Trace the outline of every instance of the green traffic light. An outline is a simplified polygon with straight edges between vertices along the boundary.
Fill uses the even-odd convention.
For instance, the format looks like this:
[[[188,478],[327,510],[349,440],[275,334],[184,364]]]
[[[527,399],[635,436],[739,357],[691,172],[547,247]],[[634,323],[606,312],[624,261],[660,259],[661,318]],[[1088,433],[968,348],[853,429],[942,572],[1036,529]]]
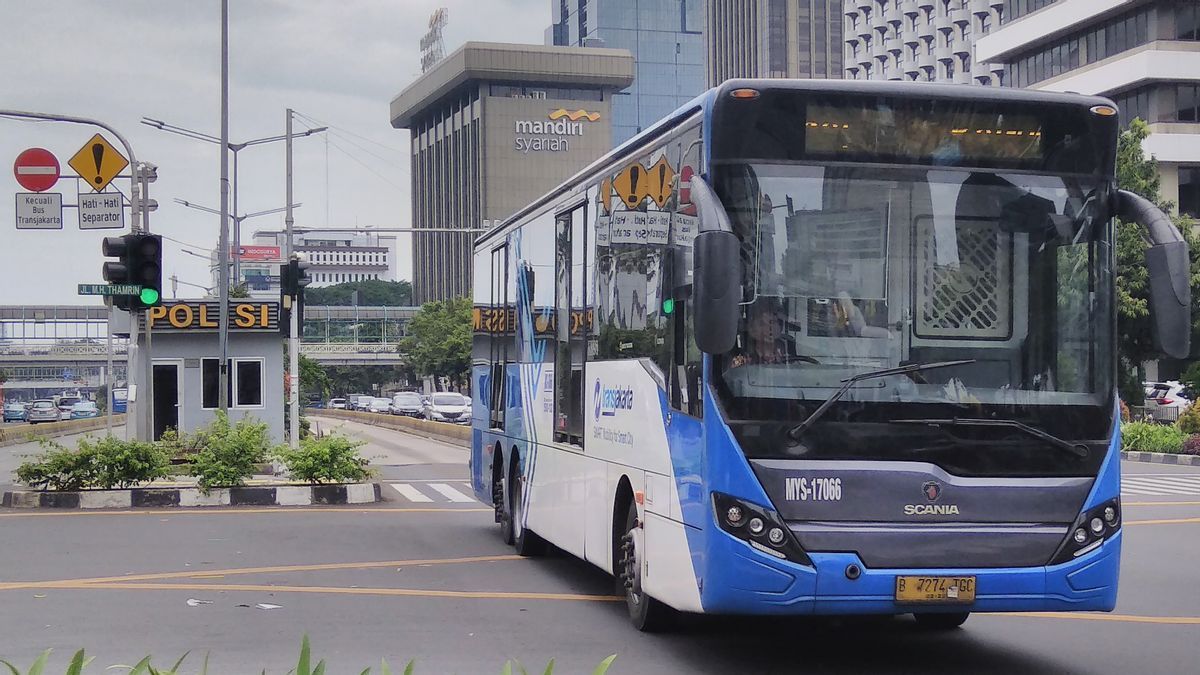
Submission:
[[[671,298],[663,300],[662,306],[662,310],[664,315],[669,315],[673,313],[675,306],[675,300]]]
[[[143,288],[140,292],[139,298],[141,303],[147,306],[151,306],[155,305],[159,302],[160,296],[159,292],[153,288]]]

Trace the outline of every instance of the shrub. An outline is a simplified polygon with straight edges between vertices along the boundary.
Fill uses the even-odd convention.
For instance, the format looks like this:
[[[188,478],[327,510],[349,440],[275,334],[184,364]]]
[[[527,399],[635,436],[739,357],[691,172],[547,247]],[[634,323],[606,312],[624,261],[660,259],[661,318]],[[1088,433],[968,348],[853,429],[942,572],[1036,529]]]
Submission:
[[[218,411],[213,421],[196,432],[193,445],[198,448],[192,458],[191,474],[197,477],[200,489],[206,493],[214,486],[241,486],[247,478],[252,476],[256,465],[265,462],[272,453],[272,446],[267,424],[245,417],[232,426],[226,413]]]
[[[1200,455],[1200,435],[1190,435],[1184,443],[1181,454],[1190,455]]]
[[[1126,450],[1165,453],[1177,453],[1181,452],[1188,435],[1174,425],[1163,425],[1145,422],[1130,422],[1122,425],[1122,449]]]
[[[138,441],[126,441],[110,435],[98,440],[86,436],[79,441],[77,449],[71,450],[50,439],[40,439],[39,443],[48,451],[36,459],[22,464],[16,471],[17,479],[29,486],[71,491],[89,488],[126,488],[169,475],[169,455],[156,444]]]
[[[1193,403],[1181,413],[1176,423],[1179,429],[1187,434],[1196,434],[1200,433],[1200,407]]]
[[[370,477],[374,472],[368,468],[368,460],[358,454],[358,450],[365,442],[351,440],[344,436],[331,434],[321,438],[309,438],[301,441],[299,449],[280,448],[277,456],[284,462],[292,478],[309,483],[325,483],[358,482]]]

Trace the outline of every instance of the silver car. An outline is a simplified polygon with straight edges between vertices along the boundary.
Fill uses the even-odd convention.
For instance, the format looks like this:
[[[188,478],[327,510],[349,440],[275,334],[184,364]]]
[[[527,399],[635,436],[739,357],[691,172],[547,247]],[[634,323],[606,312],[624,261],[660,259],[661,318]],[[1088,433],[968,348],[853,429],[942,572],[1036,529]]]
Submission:
[[[47,399],[40,399],[33,401],[27,415],[27,419],[29,423],[34,424],[44,422],[55,422],[59,421],[61,413],[53,400]]]
[[[439,392],[432,395],[429,402],[425,408],[425,419],[433,421],[449,422],[460,424],[469,424],[471,420],[471,409],[468,398],[460,394],[449,392]]]

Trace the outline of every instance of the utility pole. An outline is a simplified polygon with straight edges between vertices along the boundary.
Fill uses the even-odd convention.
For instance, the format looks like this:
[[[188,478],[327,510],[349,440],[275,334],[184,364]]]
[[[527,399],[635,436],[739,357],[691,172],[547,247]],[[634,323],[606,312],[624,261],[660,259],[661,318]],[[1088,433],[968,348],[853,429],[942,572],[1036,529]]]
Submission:
[[[299,308],[297,301],[299,290],[291,297],[289,341],[289,446],[294,449],[299,448],[299,364],[298,360],[299,352],[298,320]],[[286,213],[285,217],[286,241],[286,259],[288,265],[292,265],[294,254],[293,230],[294,222],[293,213],[292,138],[292,127],[293,111],[289,107],[286,111],[285,143],[286,147]],[[298,284],[293,283],[293,287],[298,288]]]
[[[228,159],[229,153],[228,52],[228,0],[221,0],[221,110],[220,139],[221,143],[220,164],[220,229],[218,251],[219,273],[219,309],[218,328],[220,357],[219,368],[219,410],[227,413],[229,405],[229,370],[228,366],[229,310],[229,167]]]

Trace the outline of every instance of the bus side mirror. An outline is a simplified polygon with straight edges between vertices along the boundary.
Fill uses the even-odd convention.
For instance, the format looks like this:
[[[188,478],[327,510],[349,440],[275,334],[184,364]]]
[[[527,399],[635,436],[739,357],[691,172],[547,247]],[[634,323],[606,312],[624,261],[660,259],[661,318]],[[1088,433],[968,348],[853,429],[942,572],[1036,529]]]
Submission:
[[[1150,201],[1132,192],[1121,190],[1117,192],[1117,215],[1124,221],[1137,223],[1145,229],[1150,245],[1146,253],[1149,276],[1151,309],[1154,320],[1153,331],[1156,347],[1169,356],[1182,359],[1189,356],[1191,328],[1190,267],[1188,246],[1181,234],[1165,213]]]
[[[698,209],[699,233],[694,241],[693,301],[697,346],[706,353],[719,354],[727,352],[735,346],[742,290],[741,241],[732,231],[728,216],[718,197],[700,176],[693,176],[691,183],[691,199]]]

